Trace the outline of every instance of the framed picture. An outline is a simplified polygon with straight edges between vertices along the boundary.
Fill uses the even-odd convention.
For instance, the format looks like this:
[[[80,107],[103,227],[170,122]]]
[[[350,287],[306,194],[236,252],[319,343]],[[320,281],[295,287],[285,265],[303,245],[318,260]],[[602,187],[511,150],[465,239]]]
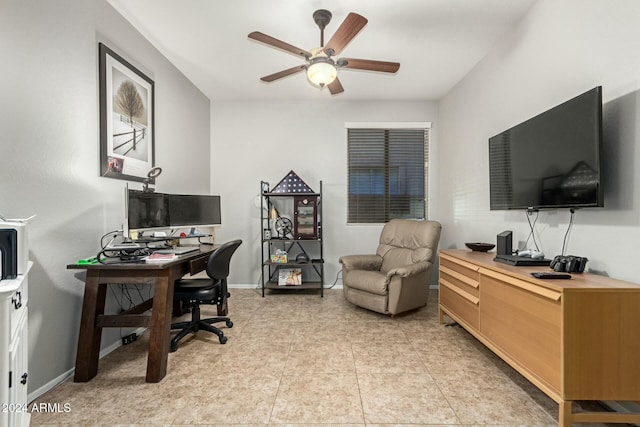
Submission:
[[[147,178],[147,172],[155,166],[154,125],[154,82],[148,77],[120,56],[103,44],[99,42],[99,86],[100,108],[100,162],[101,176],[141,182],[146,179],[153,183],[153,178]]]

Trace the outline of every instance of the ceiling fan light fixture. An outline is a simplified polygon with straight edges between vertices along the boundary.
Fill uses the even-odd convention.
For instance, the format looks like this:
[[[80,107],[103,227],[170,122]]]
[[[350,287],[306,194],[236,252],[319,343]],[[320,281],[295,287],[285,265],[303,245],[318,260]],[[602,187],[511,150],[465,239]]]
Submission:
[[[310,64],[307,68],[307,77],[312,84],[321,87],[331,84],[337,78],[337,70],[333,62],[328,57],[316,57],[310,61]]]

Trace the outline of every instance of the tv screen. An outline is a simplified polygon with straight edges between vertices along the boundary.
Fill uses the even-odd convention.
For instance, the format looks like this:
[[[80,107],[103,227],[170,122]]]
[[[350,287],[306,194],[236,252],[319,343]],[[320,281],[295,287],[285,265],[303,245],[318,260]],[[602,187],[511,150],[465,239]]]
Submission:
[[[597,87],[536,116],[489,139],[490,201],[490,210],[519,209],[542,209],[578,207],[600,207],[604,205],[601,181],[601,167],[600,158],[602,143],[602,87]]]
[[[203,226],[212,225],[221,225],[220,196],[208,195],[180,195],[168,194],[169,204],[169,217],[171,227]]]
[[[129,229],[141,230],[155,228],[167,228],[170,226],[169,217],[169,206],[168,199],[166,194],[133,190],[128,190],[127,210],[128,224]]]

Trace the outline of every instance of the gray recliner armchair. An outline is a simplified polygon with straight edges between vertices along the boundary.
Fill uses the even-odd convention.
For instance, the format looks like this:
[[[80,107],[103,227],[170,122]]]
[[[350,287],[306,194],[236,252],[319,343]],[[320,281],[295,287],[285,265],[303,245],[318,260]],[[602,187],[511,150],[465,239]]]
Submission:
[[[394,315],[427,305],[429,287],[432,276],[433,266],[441,231],[441,224],[436,221],[422,221],[399,219],[393,219],[386,224],[382,230],[376,255],[349,255],[341,257],[343,289],[346,300],[361,307],[381,313]]]

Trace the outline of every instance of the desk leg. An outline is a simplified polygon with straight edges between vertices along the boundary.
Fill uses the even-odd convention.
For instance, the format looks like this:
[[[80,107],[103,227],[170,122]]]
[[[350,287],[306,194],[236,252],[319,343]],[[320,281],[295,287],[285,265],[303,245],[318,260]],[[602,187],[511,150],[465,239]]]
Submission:
[[[87,382],[96,376],[98,367],[102,328],[96,326],[96,321],[97,315],[104,314],[106,291],[107,284],[99,284],[99,273],[88,269],[86,278],[77,353],[76,358],[76,365],[74,379],[75,382]]]
[[[166,273],[156,278],[153,302],[147,369],[146,381],[154,383],[162,380],[166,374],[169,347],[170,343],[170,328],[172,316],[173,301],[173,289],[174,285],[170,275]]]

